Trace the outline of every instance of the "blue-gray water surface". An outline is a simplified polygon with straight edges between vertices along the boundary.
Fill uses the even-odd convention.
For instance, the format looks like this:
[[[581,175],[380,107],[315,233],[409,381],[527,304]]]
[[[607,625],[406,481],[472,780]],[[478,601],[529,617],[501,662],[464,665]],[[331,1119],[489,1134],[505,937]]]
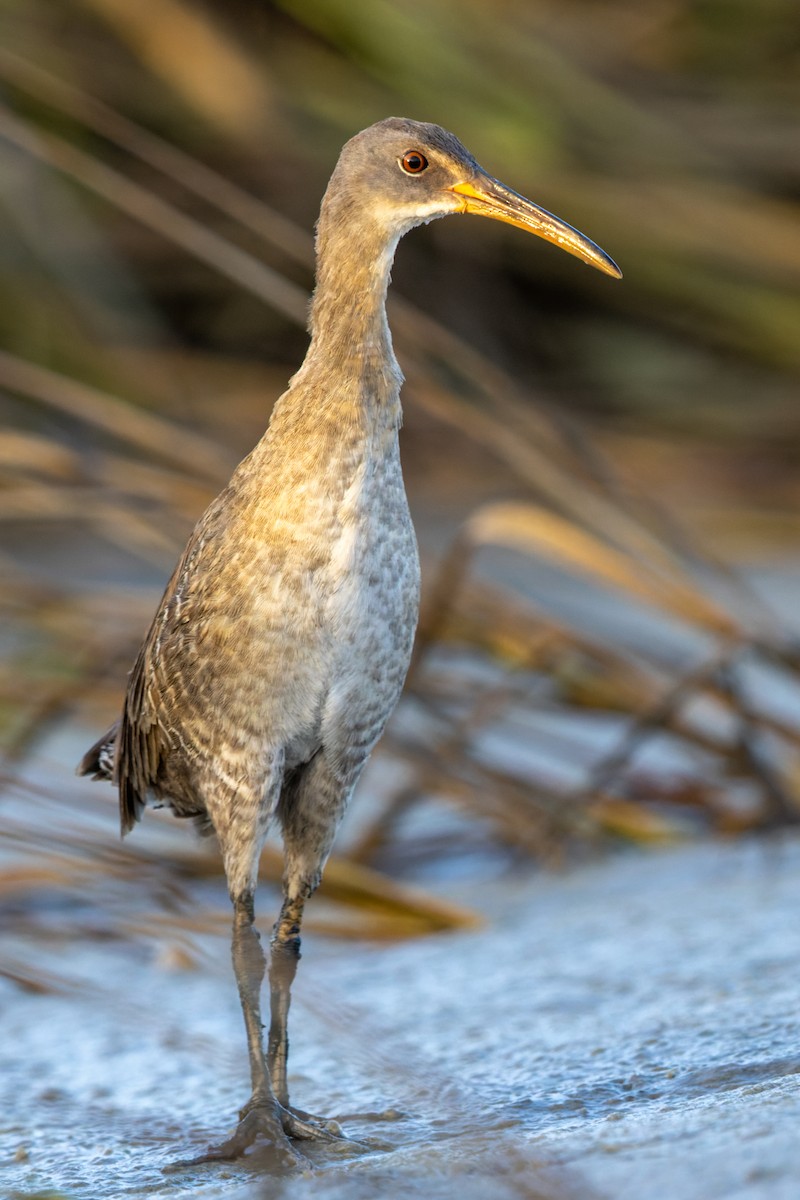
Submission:
[[[0,1195],[11,1197],[58,1196],[104,1200],[128,1196],[179,1198],[277,1197],[364,1200],[368,1197],[560,1197],[692,1200],[794,1200],[800,1168],[800,1036],[798,1025],[800,942],[800,840],[711,842],[655,851],[629,852],[559,874],[525,871],[448,884],[447,894],[484,912],[484,928],[383,946],[307,934],[292,1012],[291,1086],[296,1104],[339,1119],[352,1137],[379,1139],[384,1148],[342,1156],[317,1148],[307,1172],[281,1181],[264,1175],[262,1159],[163,1173],[171,1163],[198,1153],[229,1130],[248,1090],[244,1038],[223,928],[192,937],[188,954],[157,918],[171,907],[169,894],[141,898],[151,879],[120,879],[114,899],[117,913],[130,906],[130,926],[111,935],[89,911],[39,921],[33,943],[23,921],[2,933],[4,958],[52,974],[55,990],[40,995],[1,979],[2,1038]],[[225,912],[220,883],[194,883],[198,913],[211,901]],[[260,896],[261,926],[268,930],[276,897],[267,887]],[[113,805],[104,827],[113,846]]]

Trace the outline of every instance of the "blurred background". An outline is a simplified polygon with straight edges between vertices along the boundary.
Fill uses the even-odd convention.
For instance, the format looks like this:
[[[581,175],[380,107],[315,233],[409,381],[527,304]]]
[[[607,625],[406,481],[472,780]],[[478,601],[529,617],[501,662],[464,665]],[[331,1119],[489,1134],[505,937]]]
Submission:
[[[543,1123],[587,1113],[587,1129],[633,1098],[648,1106],[676,1061],[684,1064],[690,1125],[701,1083],[761,1092],[761,1065],[751,1075],[714,1076],[718,1063],[738,1062],[744,1036],[773,1056],[791,1082],[795,955],[786,933],[796,927],[793,892],[780,917],[764,914],[763,857],[744,837],[795,825],[800,812],[800,21],[795,0],[2,0],[0,4],[0,997],[4,1012],[7,1151],[26,1195],[165,1193],[158,1163],[201,1147],[230,1121],[245,1071],[236,996],[227,966],[229,909],[214,847],[162,813],[150,813],[134,837],[119,842],[113,790],[74,776],[74,764],[119,712],[126,674],[191,526],[265,428],[273,402],[305,355],[307,297],[314,282],[312,229],[342,142],[370,123],[392,114],[434,121],[454,131],[489,172],[587,233],[620,263],[623,281],[614,282],[533,237],[491,221],[447,220],[413,232],[399,247],[388,313],[405,376],[402,456],[424,564],[424,597],[417,651],[403,698],[357,793],[307,924],[314,952],[298,977],[302,1104],[370,1110],[404,1101],[412,1109],[469,1131],[496,1192],[499,1170],[519,1168],[504,1196],[539,1197],[531,1156]],[[758,859],[749,893],[735,869],[721,880],[706,847],[645,859],[646,847],[712,837]],[[730,1146],[750,1146],[750,1108],[711,1157],[698,1141],[694,1166],[738,1161]],[[279,848],[265,851],[258,914],[266,931],[278,898]],[[449,1156],[440,1121],[408,1123],[402,1136]],[[461,929],[445,953],[422,938],[376,953],[375,941]],[[677,1001],[671,970],[695,946],[688,978],[701,981]],[[684,1002],[679,1044],[658,1041],[669,1010]],[[460,1101],[455,1080],[471,1062],[480,1101]],[[603,857],[603,875],[540,869]],[[770,1042],[764,1006],[781,1008],[791,1025]],[[727,1042],[718,1035],[722,995],[743,999],[728,1014]],[[357,939],[347,954],[319,932]],[[625,1160],[600,1148],[603,1173]],[[796,1147],[796,1114],[786,1121],[787,1146]],[[507,1124],[506,1080],[517,1090]],[[396,980],[414,978],[414,1004]]]
[[[389,308],[397,353],[406,375],[403,459],[423,556],[425,595],[418,650],[405,696],[366,778],[340,847],[346,861],[339,897],[378,908],[337,919],[391,934],[469,917],[403,899],[384,876],[433,882],[571,857],[602,846],[789,825],[798,819],[800,704],[797,626],[800,321],[800,24],[793,0],[496,1],[227,0],[4,0],[0,12],[0,413],[1,722],[6,898],[13,908],[28,889],[83,890],[87,879],[140,869],[148,838],[108,850],[115,821],[112,791],[70,778],[74,762],[118,712],[125,676],[169,572],[194,521],[265,427],[272,403],[304,356],[306,300],[313,281],[312,225],[341,144],[358,129],[393,113],[450,127],[490,172],[583,230],[619,261],[626,278],[617,284],[542,243],[494,222],[442,221],[414,232],[399,248]],[[174,843],[184,872],[218,871],[213,854],[184,835]]]

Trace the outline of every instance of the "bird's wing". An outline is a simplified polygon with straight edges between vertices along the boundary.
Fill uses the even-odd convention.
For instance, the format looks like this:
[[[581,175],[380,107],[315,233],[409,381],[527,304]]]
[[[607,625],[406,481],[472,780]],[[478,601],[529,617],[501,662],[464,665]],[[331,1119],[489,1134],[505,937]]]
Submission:
[[[162,702],[159,665],[172,634],[188,615],[184,598],[202,541],[201,531],[196,529],[174,571],[131,670],[118,729],[113,778],[119,789],[121,829],[123,837],[141,817],[149,794],[158,788],[164,759],[174,743],[170,733],[171,707]]]
[[[119,790],[121,831],[124,836],[140,818],[146,803],[148,794],[157,782],[164,748],[162,735],[155,709],[147,695],[147,669],[149,644],[147,640],[140,650],[130,675],[117,737],[114,778]]]
[[[113,781],[118,784],[122,835],[126,834],[141,817],[149,794],[180,802],[181,815],[202,815],[193,808],[197,798],[169,793],[164,789],[166,760],[171,751],[184,744],[186,710],[191,709],[192,677],[186,670],[185,639],[202,615],[221,569],[232,510],[237,504],[236,479],[245,464],[241,464],[236,475],[200,518],[169,581],[131,671],[118,730]],[[175,780],[170,771],[169,787],[175,787]]]

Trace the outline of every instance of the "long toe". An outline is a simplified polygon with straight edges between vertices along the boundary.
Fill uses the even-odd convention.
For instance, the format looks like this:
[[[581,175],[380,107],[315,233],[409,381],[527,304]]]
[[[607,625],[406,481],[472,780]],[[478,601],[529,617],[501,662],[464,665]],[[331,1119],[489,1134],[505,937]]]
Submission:
[[[219,1161],[228,1161],[240,1158],[253,1146],[257,1146],[259,1157],[264,1159],[265,1168],[276,1174],[282,1174],[309,1167],[309,1161],[293,1147],[274,1109],[252,1108],[243,1117],[230,1137],[220,1145],[210,1147],[205,1154],[186,1162],[175,1164],[175,1168]]]
[[[281,1119],[284,1132],[288,1137],[302,1141],[313,1141],[326,1143],[330,1151],[347,1156],[373,1152],[390,1150],[395,1148],[385,1141],[371,1137],[355,1139],[345,1135],[337,1121],[311,1115],[304,1111],[291,1106],[280,1106]]]
[[[280,1113],[283,1130],[287,1136],[300,1140],[316,1140],[329,1142],[348,1141],[339,1124],[334,1120],[317,1117],[290,1106],[284,1107],[280,1105]]]

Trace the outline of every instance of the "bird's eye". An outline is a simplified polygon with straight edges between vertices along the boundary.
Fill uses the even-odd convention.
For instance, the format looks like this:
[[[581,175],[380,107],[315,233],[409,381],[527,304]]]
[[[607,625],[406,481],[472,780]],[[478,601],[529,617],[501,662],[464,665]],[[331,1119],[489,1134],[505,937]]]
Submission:
[[[418,151],[413,150],[405,153],[401,160],[400,165],[405,172],[411,174],[418,174],[425,170],[428,165],[428,161],[422,153]]]

